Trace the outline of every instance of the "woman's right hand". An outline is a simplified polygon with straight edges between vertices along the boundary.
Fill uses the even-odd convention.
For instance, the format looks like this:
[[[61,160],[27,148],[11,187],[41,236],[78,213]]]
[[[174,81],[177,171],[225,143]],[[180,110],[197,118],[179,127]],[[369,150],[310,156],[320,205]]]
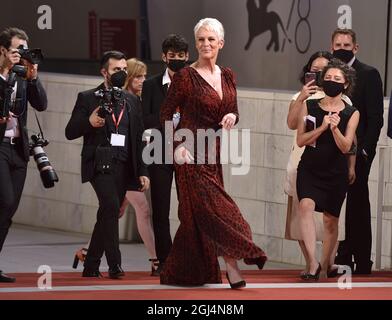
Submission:
[[[301,99],[299,100],[304,101],[317,92],[317,88],[318,88],[315,84],[315,80],[312,80],[303,86],[299,96],[298,99]]]
[[[330,117],[330,115],[325,115],[323,119],[323,121],[321,127],[323,130],[323,131],[328,129],[329,126],[331,122]]]

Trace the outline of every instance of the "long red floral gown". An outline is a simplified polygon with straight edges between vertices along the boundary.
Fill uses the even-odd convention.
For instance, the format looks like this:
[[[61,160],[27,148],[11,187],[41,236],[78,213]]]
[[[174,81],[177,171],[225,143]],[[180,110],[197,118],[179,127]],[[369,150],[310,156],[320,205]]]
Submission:
[[[220,141],[218,137],[215,141],[215,146],[218,157],[216,164],[175,164],[175,171],[179,204],[178,213],[180,224],[174,239],[172,248],[160,277],[162,284],[186,285],[201,285],[207,283],[222,283],[221,274],[217,256],[229,256],[237,259],[262,257],[266,254],[253,243],[249,224],[245,221],[238,207],[228,194],[224,191],[222,168],[219,159]],[[219,123],[225,114],[232,113],[238,115],[236,88],[233,72],[229,69],[221,67],[221,79],[223,95],[222,100],[213,87],[208,84],[194,68],[186,67],[175,74],[173,81],[170,86],[167,97],[161,108],[161,122],[170,121],[178,106],[182,118],[176,130],[183,128],[189,129],[196,135],[196,129],[220,129]],[[205,155],[207,160],[208,147]]]

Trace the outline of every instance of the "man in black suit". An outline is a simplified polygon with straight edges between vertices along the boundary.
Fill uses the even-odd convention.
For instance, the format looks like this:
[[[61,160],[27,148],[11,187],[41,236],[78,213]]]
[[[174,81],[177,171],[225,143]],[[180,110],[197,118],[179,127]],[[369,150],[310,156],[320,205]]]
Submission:
[[[382,81],[379,72],[374,68],[359,61],[355,56],[359,48],[354,30],[349,29],[336,29],[332,36],[332,49],[335,56],[354,68],[356,72],[356,79],[354,91],[352,95],[353,106],[360,111],[360,120],[356,133],[358,141],[356,163],[356,180],[349,188],[347,196],[345,232],[345,240],[340,243],[335,261],[338,264],[343,264],[351,266],[356,274],[370,274],[372,266],[371,255],[372,240],[371,225],[371,215],[369,197],[368,180],[372,162],[375,156],[377,143],[383,123],[383,96]]]
[[[83,136],[82,163],[81,171],[82,183],[90,182],[96,193],[99,203],[96,222],[84,265],[82,277],[101,277],[99,267],[103,253],[105,253],[109,269],[109,277],[115,279],[124,276],[124,272],[121,267],[121,255],[119,247],[119,241],[118,218],[120,206],[124,198],[127,188],[131,185],[140,182],[140,191],[145,191],[149,186],[148,170],[142,159],[142,151],[144,147],[142,136],[144,128],[138,99],[121,89],[125,83],[127,66],[125,54],[117,51],[109,51],[104,54],[101,61],[101,73],[105,81],[97,88],[79,93],[72,115],[65,130],[67,139],[72,140]],[[107,98],[107,104],[98,96],[103,93]],[[110,112],[103,112],[105,104]],[[111,88],[111,93],[107,94]]]
[[[159,262],[159,266],[157,270],[157,275],[161,271],[164,263],[170,251],[172,244],[169,221],[171,190],[174,168],[172,164],[165,164],[164,131],[160,123],[160,107],[164,100],[174,74],[185,66],[186,61],[189,59],[188,44],[184,37],[175,34],[171,34],[162,42],[162,59],[167,67],[163,73],[154,76],[144,82],[142,92],[142,105],[144,125],[146,129],[158,129],[162,134],[162,155],[154,155],[154,159],[159,159],[148,167],[151,180],[151,198],[153,213],[153,225],[156,251]],[[174,122],[179,120],[178,112],[174,117]]]
[[[18,207],[24,186],[29,158],[29,141],[26,127],[27,117],[27,103],[30,102],[31,106],[38,111],[44,111],[47,107],[47,97],[44,89],[38,77],[38,66],[32,64],[21,57],[17,49],[21,45],[27,48],[28,35],[23,30],[16,28],[8,28],[0,33],[0,109],[2,109],[6,100],[4,90],[12,85],[9,82],[10,76],[12,79],[13,67],[22,63],[26,68],[27,73],[25,79],[17,76],[15,84],[12,88],[11,101],[12,108],[9,114],[4,117],[0,117],[0,252],[2,248],[10,227],[12,223],[12,219]],[[0,271],[0,282],[14,282],[15,278],[6,275]]]

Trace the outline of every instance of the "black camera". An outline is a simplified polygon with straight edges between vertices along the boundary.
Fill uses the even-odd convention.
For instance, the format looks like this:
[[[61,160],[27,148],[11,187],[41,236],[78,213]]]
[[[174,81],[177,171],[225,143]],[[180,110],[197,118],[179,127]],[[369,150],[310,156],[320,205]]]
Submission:
[[[94,95],[100,99],[100,108],[98,111],[98,116],[104,119],[107,115],[111,115],[113,111],[112,106],[116,106],[123,100],[124,96],[123,90],[117,87],[109,87],[111,88],[100,89],[95,92],[94,91]]]
[[[47,156],[43,148],[49,144],[48,140],[43,139],[40,134],[31,136],[32,141],[30,144],[30,155],[34,157],[35,162],[36,160],[37,167],[40,173],[41,179],[45,188],[52,188],[54,185],[54,183],[60,181],[55,171],[51,165]]]
[[[0,117],[8,117],[10,111],[13,111],[13,103],[11,99],[14,88],[16,81],[16,77],[27,78],[28,68],[21,64],[16,64],[11,69],[7,80],[0,79]],[[17,50],[20,55],[22,59],[24,59],[33,64],[37,64],[41,63],[43,59],[43,55],[40,49],[28,49],[23,47],[25,46],[20,45]]]
[[[43,59],[43,55],[41,49],[38,48],[34,49],[30,49],[26,48],[22,45],[20,45],[17,50],[18,50],[18,52],[21,56],[21,58],[26,60],[32,64],[37,64],[41,63]]]

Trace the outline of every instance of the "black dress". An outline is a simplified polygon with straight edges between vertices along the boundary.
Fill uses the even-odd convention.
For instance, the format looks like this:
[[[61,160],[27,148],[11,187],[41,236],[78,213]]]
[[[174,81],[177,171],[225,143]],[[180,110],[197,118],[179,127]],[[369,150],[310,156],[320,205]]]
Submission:
[[[309,198],[315,201],[316,205],[316,211],[321,212],[327,212],[339,218],[341,208],[349,186],[348,179],[348,167],[346,155],[342,153],[336,144],[331,131],[327,128],[318,138],[316,142],[316,147],[306,146],[305,150],[298,165],[297,178],[297,191],[299,201],[305,198]],[[324,116],[329,113],[322,109],[319,104],[320,100],[307,100],[307,106],[308,114],[316,117],[316,127],[321,126]],[[356,109],[345,102],[345,108],[339,113],[340,119],[338,127],[340,131],[344,134],[349,120]]]

